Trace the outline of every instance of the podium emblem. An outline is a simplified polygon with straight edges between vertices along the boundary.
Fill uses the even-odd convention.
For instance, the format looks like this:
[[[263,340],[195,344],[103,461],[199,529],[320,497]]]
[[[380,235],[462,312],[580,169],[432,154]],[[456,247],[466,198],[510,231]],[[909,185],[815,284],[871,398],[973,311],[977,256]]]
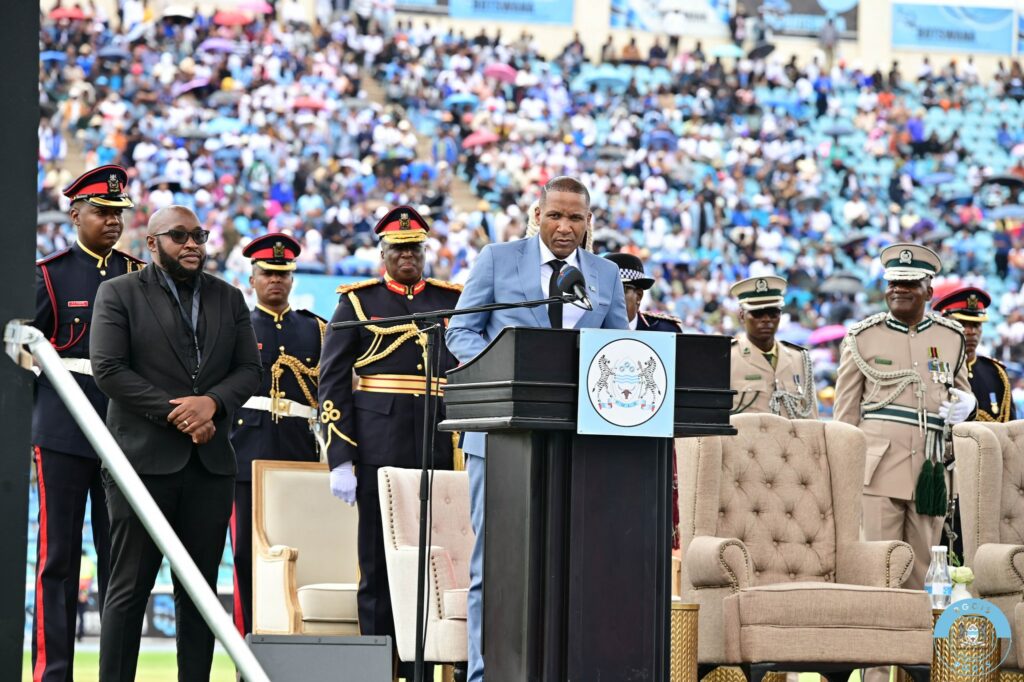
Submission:
[[[670,436],[674,400],[666,407],[666,402],[672,395],[669,378],[674,374],[674,367],[670,369],[666,354],[674,363],[674,337],[655,333],[617,332],[584,330],[582,340],[592,333],[610,335],[592,353],[584,351],[584,344],[581,339],[580,395],[579,399],[580,417],[577,428],[580,433],[590,433],[653,436],[652,429],[659,432],[665,430],[666,416]],[[640,433],[635,429],[652,423]],[[666,349],[661,341],[670,341]]]

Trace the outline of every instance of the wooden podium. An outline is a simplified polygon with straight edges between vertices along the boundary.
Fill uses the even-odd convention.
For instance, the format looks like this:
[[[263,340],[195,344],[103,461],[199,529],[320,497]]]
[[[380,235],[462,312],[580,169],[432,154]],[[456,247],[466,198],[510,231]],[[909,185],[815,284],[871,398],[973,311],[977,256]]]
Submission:
[[[445,395],[447,419],[439,425],[442,430],[484,431],[487,435],[483,648],[488,682],[669,681],[669,645],[672,439],[592,436],[576,435],[579,333],[574,330],[507,328],[473,361],[449,372]],[[733,393],[729,388],[730,339],[726,337],[676,334],[675,436],[728,435],[736,432],[728,423]]]

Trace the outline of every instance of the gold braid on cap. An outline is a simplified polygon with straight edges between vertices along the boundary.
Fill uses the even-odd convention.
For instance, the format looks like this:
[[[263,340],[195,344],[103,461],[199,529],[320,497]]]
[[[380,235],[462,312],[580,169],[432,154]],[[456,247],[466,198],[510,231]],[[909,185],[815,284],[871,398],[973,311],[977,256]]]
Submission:
[[[382,327],[378,325],[366,325],[366,329],[374,334],[374,339],[365,353],[355,361],[353,368],[360,368],[387,357],[393,353],[404,343],[410,339],[415,338],[423,350],[424,362],[427,362],[426,353],[426,336],[413,322],[386,327]],[[349,292],[348,297],[359,320],[364,321],[368,319],[362,308],[361,303],[354,292]],[[399,337],[393,340],[383,351],[379,350],[386,337],[397,333]]]

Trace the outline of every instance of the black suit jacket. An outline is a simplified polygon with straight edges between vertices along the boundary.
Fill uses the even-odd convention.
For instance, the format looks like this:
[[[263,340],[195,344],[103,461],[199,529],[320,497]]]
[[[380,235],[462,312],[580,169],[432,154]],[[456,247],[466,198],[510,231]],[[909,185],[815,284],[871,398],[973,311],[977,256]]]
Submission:
[[[170,474],[184,468],[194,448],[191,437],[180,432],[166,420],[173,408],[170,399],[191,395],[209,395],[219,404],[214,420],[216,434],[210,442],[197,448],[201,462],[212,474],[231,475],[236,472],[235,455],[229,439],[231,415],[259,388],[262,368],[248,309],[239,290],[214,276],[201,274],[202,362],[194,379],[187,368],[187,348],[181,347],[179,333],[180,315],[159,280],[160,275],[155,265],[104,283],[98,289],[92,321],[90,356],[97,385],[110,399],[105,423],[139,474]]]

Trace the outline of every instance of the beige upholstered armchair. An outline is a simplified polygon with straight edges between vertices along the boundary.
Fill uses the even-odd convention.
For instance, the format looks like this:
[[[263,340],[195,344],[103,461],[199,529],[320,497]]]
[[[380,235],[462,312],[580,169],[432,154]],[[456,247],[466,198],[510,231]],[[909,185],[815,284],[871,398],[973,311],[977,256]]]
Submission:
[[[1014,631],[1013,653],[1003,665],[1024,670],[1024,420],[1006,423],[969,422],[954,426],[953,433],[956,477],[963,538],[964,563],[972,568],[975,574],[972,592],[998,606],[1008,618]]]
[[[924,592],[898,589],[909,574],[914,555],[909,545],[901,542],[863,542],[858,540],[866,441],[860,430],[846,424],[786,419],[768,414],[734,415],[738,436],[685,439],[679,453],[680,529],[683,552],[682,601],[699,604],[698,659],[702,675],[719,665],[740,665],[755,682],[769,671],[811,671],[842,680],[852,669],[872,664],[904,666],[915,677],[927,677],[932,650],[930,601]]]
[[[467,660],[467,596],[469,584],[469,565],[474,539],[470,518],[468,474],[463,471],[438,471],[433,474],[431,527],[426,607],[427,627],[424,660],[445,663],[461,662]],[[416,599],[419,535],[419,500],[420,470],[385,467],[378,471],[384,534],[384,545],[396,632],[396,643],[400,660],[415,661]]]
[[[357,538],[357,511],[331,495],[327,464],[317,463],[256,460],[253,474],[253,631],[257,634],[359,635],[356,595],[358,581]]]

